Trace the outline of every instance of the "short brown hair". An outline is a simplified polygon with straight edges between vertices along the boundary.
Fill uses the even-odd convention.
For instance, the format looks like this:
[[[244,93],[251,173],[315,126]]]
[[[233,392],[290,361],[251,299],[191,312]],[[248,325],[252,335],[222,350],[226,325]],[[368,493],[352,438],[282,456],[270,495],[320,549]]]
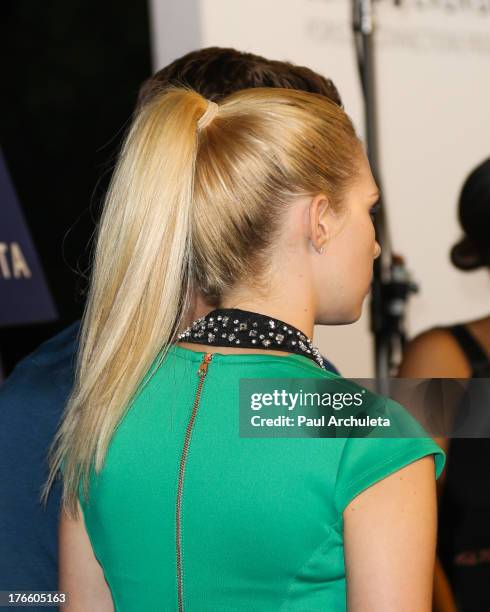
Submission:
[[[206,98],[217,101],[240,90],[259,87],[286,88],[324,95],[339,106],[343,107],[339,93],[333,82],[307,67],[295,65],[289,62],[272,60],[251,53],[241,52],[232,48],[209,47],[188,53],[157,72],[143,83],[139,91],[138,105],[148,101],[156,92],[169,85],[190,87]]]

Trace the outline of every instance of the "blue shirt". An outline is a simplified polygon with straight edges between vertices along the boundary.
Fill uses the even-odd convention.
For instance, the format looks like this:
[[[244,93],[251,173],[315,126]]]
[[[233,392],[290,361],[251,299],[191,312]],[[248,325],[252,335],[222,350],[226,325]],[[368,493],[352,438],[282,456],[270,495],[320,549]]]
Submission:
[[[75,321],[72,325],[42,344],[32,353],[19,362],[13,372],[0,388],[0,481],[2,485],[0,500],[0,590],[56,591],[58,587],[58,528],[61,493],[61,480],[55,480],[46,507],[40,504],[41,489],[48,476],[46,456],[57,428],[74,380],[74,369],[80,321]],[[337,369],[325,359],[325,367],[338,374]],[[46,610],[46,607],[25,607],[24,610]]]
[[[0,388],[0,480],[1,484],[0,507],[0,590],[55,591],[58,587],[58,529],[61,488],[59,479],[54,484],[45,507],[40,502],[41,489],[48,475],[46,455],[59,423],[60,418],[73,383],[75,353],[80,322],[78,321],[57,335],[42,344],[32,353],[19,362],[12,373]],[[23,607],[24,610],[45,610],[54,608],[40,607]]]

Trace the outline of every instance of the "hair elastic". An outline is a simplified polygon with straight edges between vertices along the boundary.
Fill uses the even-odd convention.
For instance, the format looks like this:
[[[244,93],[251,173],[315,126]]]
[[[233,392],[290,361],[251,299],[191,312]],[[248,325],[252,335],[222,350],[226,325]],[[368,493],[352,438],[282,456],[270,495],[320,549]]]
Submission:
[[[219,108],[218,104],[213,101],[209,100],[207,102],[207,107],[205,111],[198,121],[197,125],[197,129],[201,130],[208,126],[214,118],[218,112]]]

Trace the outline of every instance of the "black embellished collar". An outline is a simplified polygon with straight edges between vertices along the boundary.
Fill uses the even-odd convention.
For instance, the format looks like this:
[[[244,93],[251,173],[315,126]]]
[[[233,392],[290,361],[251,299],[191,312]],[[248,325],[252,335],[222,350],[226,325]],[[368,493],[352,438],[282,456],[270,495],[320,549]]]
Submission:
[[[299,329],[278,319],[253,312],[234,308],[227,309],[216,309],[196,320],[177,337],[177,341],[181,341],[218,346],[239,346],[247,348],[260,348],[272,350],[281,350],[302,355],[313,360],[324,369],[327,369],[319,350],[313,346],[311,340]]]

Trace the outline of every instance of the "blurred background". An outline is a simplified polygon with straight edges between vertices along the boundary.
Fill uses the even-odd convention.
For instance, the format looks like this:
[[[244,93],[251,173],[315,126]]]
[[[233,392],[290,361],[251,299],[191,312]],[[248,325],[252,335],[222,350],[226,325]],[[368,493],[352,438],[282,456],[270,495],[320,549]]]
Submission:
[[[133,110],[140,83],[153,72],[190,50],[214,45],[226,46],[308,66],[334,80],[360,134],[365,134],[363,103],[351,29],[352,3],[347,0],[186,0],[52,1],[48,3],[4,0],[1,9],[5,66],[1,142],[3,152],[0,209],[0,351],[4,377],[8,375],[19,360],[83,314],[91,240],[118,147]],[[457,200],[463,180],[471,169],[490,153],[490,0],[377,0],[373,3],[379,151],[383,193],[393,250],[402,255],[419,291],[408,302],[405,325],[409,337],[437,323],[443,325],[488,314],[488,270],[461,273],[449,264],[449,248],[461,236],[457,220]],[[317,326],[314,342],[347,378],[374,376],[373,345],[367,299],[362,318],[351,326]]]

